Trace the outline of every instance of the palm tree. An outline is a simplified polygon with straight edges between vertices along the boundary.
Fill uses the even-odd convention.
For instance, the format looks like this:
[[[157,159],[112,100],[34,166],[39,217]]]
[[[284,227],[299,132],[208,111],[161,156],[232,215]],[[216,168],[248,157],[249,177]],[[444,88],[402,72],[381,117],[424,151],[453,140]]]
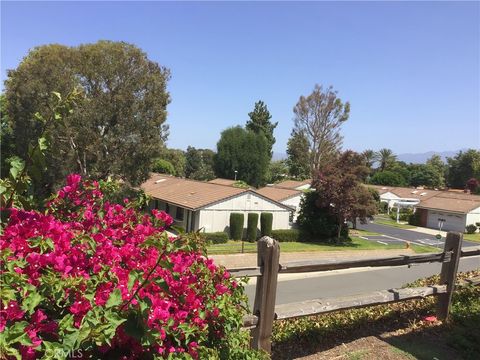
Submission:
[[[397,157],[393,152],[392,150],[385,148],[378,150],[377,156],[377,160],[379,163],[379,167],[381,171],[383,171],[388,167],[394,163],[396,161]]]
[[[373,165],[378,159],[377,153],[370,149],[366,149],[368,150],[363,151],[361,155],[363,156],[365,163],[366,166],[371,169]]]

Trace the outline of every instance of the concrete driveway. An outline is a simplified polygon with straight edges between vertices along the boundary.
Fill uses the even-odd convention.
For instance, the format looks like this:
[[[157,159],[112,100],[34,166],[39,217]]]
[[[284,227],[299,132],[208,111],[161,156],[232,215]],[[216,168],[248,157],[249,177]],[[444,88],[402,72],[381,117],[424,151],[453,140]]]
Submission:
[[[382,235],[367,235],[361,237],[368,240],[386,243],[403,243],[407,241],[413,243],[420,245],[428,245],[443,248],[445,239],[445,237],[439,240],[435,239],[435,235],[408,229],[397,228],[390,226],[377,224],[368,222],[367,224],[357,224],[357,229],[364,230],[381,234]],[[462,247],[475,246],[480,245],[477,243],[463,240]]]

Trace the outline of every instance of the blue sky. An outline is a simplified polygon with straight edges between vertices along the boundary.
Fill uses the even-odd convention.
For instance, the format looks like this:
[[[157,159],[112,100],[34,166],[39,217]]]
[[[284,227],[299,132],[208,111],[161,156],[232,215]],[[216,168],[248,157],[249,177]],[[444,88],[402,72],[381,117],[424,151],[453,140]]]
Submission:
[[[268,105],[274,121],[278,121],[274,151],[283,153],[293,125],[293,108],[300,95],[309,95],[315,83],[334,86],[341,98],[351,102],[351,116],[343,129],[344,147],[358,151],[388,147],[397,153],[453,150],[469,147],[480,148],[480,4],[476,2],[314,2],[297,3],[291,2],[206,2],[202,3],[118,2],[1,2],[1,80],[5,81],[6,69],[15,68],[32,47],[49,43],[76,45],[104,39],[129,41],[143,49],[151,59],[169,68],[173,76],[168,86],[173,102],[168,106],[170,131],[168,146],[185,149],[188,145],[214,149],[221,131],[230,126],[244,124],[255,102],[261,99]]]

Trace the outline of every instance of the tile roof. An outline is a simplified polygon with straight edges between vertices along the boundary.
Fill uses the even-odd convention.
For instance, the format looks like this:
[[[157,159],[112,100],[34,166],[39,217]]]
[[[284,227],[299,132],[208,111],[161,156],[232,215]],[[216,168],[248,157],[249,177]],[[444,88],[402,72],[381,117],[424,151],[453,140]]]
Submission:
[[[160,199],[166,202],[183,207],[188,209],[195,210],[225,199],[236,196],[250,190],[198,181],[185,179],[159,174],[152,174],[150,178],[141,185],[146,194],[155,198]]]
[[[381,195],[387,192],[391,192],[401,198],[415,198],[420,200],[420,203],[415,207],[439,210],[449,212],[467,213],[476,208],[480,207],[480,196],[456,191],[448,191],[395,187],[372,185],[367,185],[376,189]]]
[[[442,210],[448,212],[452,212],[467,213],[475,209],[480,207],[480,196],[453,192],[449,192],[445,191],[438,195],[420,202],[417,206],[419,208],[425,208],[429,209]]]
[[[299,195],[301,195],[303,192],[299,190],[290,189],[274,187],[272,186],[269,186],[258,189],[255,192],[269,199],[276,201],[283,201],[292,197]]]
[[[234,180],[221,178],[218,178],[208,181],[208,183],[227,186],[232,186],[234,185],[236,181]]]
[[[312,181],[312,179],[308,179],[303,181],[289,180],[283,181],[279,183],[274,184],[273,187],[291,189],[295,189],[298,187],[306,185],[310,185]]]

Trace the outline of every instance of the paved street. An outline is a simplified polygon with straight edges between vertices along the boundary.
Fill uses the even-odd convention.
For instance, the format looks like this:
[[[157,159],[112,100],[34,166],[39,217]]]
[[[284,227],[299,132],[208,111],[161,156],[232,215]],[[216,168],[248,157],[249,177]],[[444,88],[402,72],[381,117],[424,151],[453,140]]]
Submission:
[[[370,236],[370,235],[364,237],[369,240],[387,243],[395,243],[408,241],[414,243],[421,245],[427,245],[443,247],[445,237],[438,241],[434,235],[427,234],[406,229],[397,228],[389,226],[370,223],[365,224],[357,224],[358,229],[376,232],[383,235]],[[470,242],[464,240],[462,246],[464,247],[480,245],[478,243]]]
[[[277,296],[277,304],[308,300],[317,298],[339,296],[386,289],[400,287],[407,283],[423,277],[439,274],[441,266],[440,262],[430,264],[421,264],[410,266],[373,268],[369,268],[342,270],[319,273],[299,274],[286,274],[279,277]],[[466,271],[480,268],[480,256],[476,256],[462,259],[459,266],[459,271]],[[246,286],[246,290],[252,307],[255,289],[255,284]]]

